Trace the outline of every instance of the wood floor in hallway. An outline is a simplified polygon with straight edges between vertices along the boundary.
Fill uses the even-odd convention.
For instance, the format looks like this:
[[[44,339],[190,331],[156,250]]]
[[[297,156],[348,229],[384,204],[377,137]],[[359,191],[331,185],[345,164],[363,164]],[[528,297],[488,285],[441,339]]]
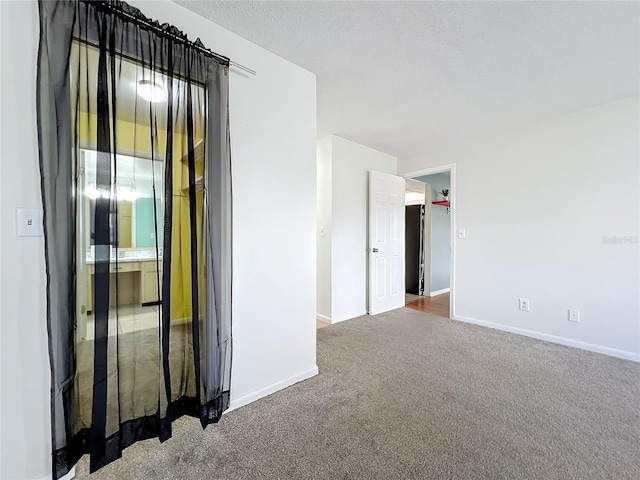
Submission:
[[[450,293],[446,293],[434,297],[413,295],[407,294],[406,303],[405,307],[412,309],[444,317],[449,318],[450,306]]]

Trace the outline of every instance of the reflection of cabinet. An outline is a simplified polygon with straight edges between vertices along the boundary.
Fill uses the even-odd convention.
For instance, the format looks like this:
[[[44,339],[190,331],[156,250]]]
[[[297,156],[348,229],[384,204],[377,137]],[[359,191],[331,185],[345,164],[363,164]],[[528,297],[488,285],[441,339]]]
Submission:
[[[110,273],[118,273],[118,301],[119,305],[145,304],[158,302],[158,282],[157,276],[158,272],[156,260],[152,258],[143,260],[122,262],[114,263],[110,264]],[[89,312],[93,311],[93,301],[95,264],[87,264],[87,287],[86,310]],[[115,275],[110,276],[110,307],[115,306],[116,289],[115,291]],[[160,281],[162,274],[162,260],[160,260],[159,269]]]
[[[144,304],[159,302],[158,289],[158,280],[162,281],[162,264],[161,260],[158,265],[155,260],[142,262],[141,281],[141,303]]]

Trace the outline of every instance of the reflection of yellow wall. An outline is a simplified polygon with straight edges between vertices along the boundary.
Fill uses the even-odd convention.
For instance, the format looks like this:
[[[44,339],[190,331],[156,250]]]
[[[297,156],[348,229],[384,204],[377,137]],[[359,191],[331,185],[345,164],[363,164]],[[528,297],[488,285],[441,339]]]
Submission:
[[[118,245],[123,248],[128,248],[132,246],[132,202],[130,201],[121,200],[119,203],[118,213],[119,219],[119,229],[118,233],[119,237]]]
[[[173,206],[172,245],[172,259],[171,280],[172,284],[171,299],[171,319],[190,318],[192,314],[191,265],[191,238],[189,202],[189,193],[181,188],[179,192],[174,187]],[[204,255],[202,230],[203,210],[203,192],[196,192],[196,233],[198,266],[199,288],[201,293],[204,280]],[[174,176],[178,174],[176,170],[181,170],[180,176],[187,179],[186,184],[188,184],[188,167],[186,163],[175,162],[179,165],[174,164]]]
[[[145,125],[133,123],[121,120],[116,120],[116,130],[118,153],[146,158],[151,158],[152,149],[151,128]],[[95,150],[97,137],[97,115],[92,113],[80,112],[79,131],[79,139],[82,147]],[[174,144],[173,152],[175,158],[181,159],[186,156],[187,132],[174,132],[173,138]],[[164,158],[166,151],[166,142],[167,138],[166,131],[156,128],[153,151],[156,157]],[[194,141],[195,145],[202,140],[202,132],[195,132]]]
[[[171,319],[179,319],[190,318],[192,313],[191,282],[191,258],[189,200],[188,188],[188,166],[187,162],[188,146],[187,136],[176,132],[173,136],[173,197],[171,283]],[[151,130],[148,126],[117,120],[115,132],[116,132],[117,153],[145,158],[158,158],[165,158],[167,135],[165,130],[157,130],[152,146]],[[97,128],[97,115],[81,112],[79,122],[79,139],[81,147],[96,150]],[[202,230],[203,194],[199,191],[196,195],[196,216],[200,291],[204,285]],[[203,167],[201,155],[196,164],[196,177],[202,175]],[[202,132],[196,132],[195,145],[202,141]]]

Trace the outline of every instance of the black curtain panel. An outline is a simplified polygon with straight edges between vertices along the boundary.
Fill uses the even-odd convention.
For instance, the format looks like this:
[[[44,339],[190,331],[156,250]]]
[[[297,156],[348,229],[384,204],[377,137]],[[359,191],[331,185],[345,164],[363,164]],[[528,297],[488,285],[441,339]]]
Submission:
[[[37,91],[39,147],[42,195],[45,218],[45,252],[47,279],[47,314],[51,371],[52,448],[54,479],[65,475],[83,454],[89,454],[91,472],[120,457],[124,448],[139,440],[156,437],[163,441],[170,437],[172,421],[184,414],[199,418],[203,427],[218,420],[229,405],[231,362],[231,178],[228,118],[228,60],[206,49],[198,40],[194,43],[174,27],[149,20],[139,11],[120,1],[59,1],[40,1],[40,38]]]

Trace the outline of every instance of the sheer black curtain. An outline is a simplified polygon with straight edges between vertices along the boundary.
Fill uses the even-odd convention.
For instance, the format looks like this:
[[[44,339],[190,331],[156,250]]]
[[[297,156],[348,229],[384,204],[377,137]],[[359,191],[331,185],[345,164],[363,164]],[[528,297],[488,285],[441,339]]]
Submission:
[[[228,60],[189,40],[177,28],[151,21],[126,3],[115,1],[58,1],[40,1],[40,39],[37,92],[39,145],[42,195],[45,217],[45,252],[47,279],[47,315],[51,369],[52,447],[54,479],[66,474],[83,454],[89,453],[91,472],[120,457],[124,448],[139,440],[156,437],[163,441],[171,436],[171,422],[184,414],[199,418],[203,427],[218,421],[229,404],[231,361],[231,178],[228,120]]]

